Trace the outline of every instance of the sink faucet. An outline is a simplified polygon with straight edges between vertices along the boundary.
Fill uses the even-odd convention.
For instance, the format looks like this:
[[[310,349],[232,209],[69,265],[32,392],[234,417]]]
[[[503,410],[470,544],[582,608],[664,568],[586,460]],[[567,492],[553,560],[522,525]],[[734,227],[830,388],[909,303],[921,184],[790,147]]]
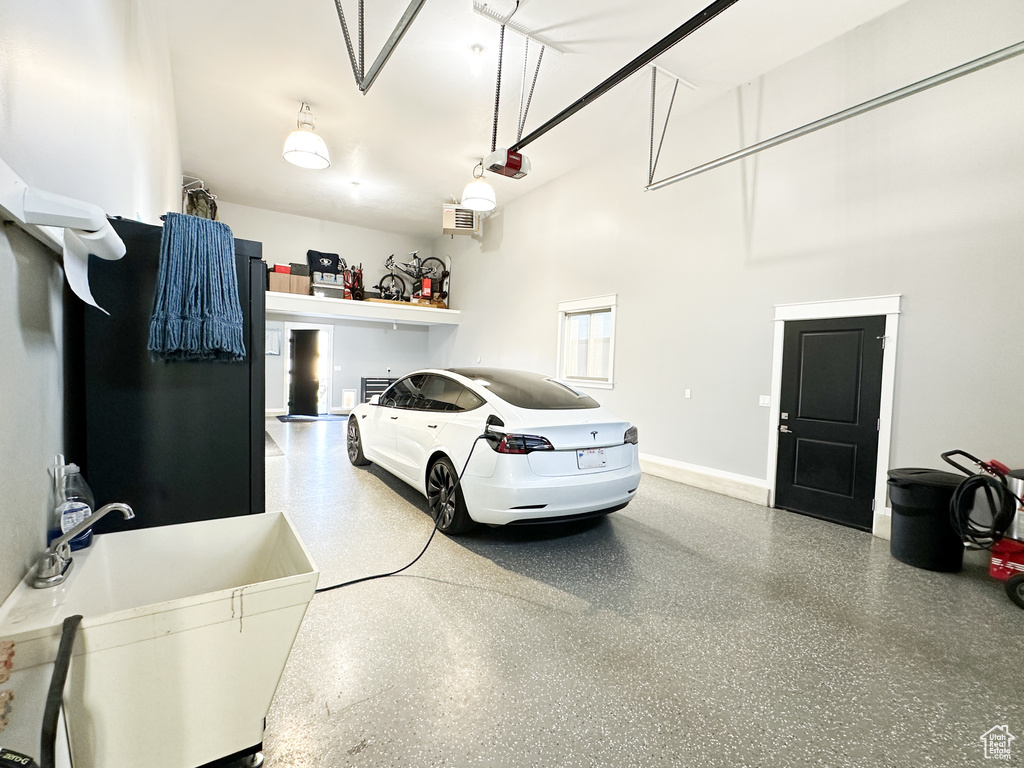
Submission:
[[[32,586],[39,589],[55,586],[65,581],[73,564],[69,543],[71,539],[89,529],[108,513],[114,511],[121,511],[125,520],[134,518],[134,512],[130,506],[119,501],[102,507],[58,538],[53,540],[48,548],[41,556],[37,564]]]

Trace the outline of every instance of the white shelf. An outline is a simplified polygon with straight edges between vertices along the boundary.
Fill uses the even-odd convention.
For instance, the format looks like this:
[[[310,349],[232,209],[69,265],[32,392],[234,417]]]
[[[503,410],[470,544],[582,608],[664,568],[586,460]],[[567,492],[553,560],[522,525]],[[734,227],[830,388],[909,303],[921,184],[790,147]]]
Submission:
[[[266,295],[266,314],[268,319],[275,317],[293,318],[297,317],[336,320],[351,320],[412,325],[459,325],[462,314],[457,310],[421,306],[338,299],[268,291]]]

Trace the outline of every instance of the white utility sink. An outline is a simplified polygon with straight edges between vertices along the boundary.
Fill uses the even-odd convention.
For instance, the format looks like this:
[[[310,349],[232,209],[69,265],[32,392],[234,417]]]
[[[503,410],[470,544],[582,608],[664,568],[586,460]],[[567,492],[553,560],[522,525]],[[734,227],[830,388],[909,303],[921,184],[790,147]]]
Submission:
[[[65,616],[83,614],[64,694],[64,709],[74,768],[146,766],[150,768],[193,768],[261,743],[263,723],[300,624],[317,583],[318,571],[286,517],[276,512],[98,535],[90,548],[73,553],[74,565],[66,582],[56,587],[34,590],[26,578],[0,607],[0,639],[15,642],[14,672],[53,665]],[[39,732],[40,722],[20,723],[18,702],[38,699],[38,690],[16,691],[11,730]],[[19,680],[33,680],[43,675],[15,674],[5,688]]]

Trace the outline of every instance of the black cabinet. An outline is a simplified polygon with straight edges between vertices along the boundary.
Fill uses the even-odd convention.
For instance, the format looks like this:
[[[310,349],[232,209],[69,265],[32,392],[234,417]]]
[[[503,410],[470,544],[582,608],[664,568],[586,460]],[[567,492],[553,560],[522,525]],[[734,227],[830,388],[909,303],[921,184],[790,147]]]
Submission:
[[[393,378],[377,377],[363,377],[361,380],[361,402],[366,403],[375,395],[383,393],[387,388],[397,380]]]
[[[128,247],[125,258],[112,262],[90,257],[89,279],[96,301],[111,313],[109,317],[65,293],[65,370],[67,458],[80,464],[99,505],[114,501],[128,502],[136,512],[136,520],[126,522],[111,514],[97,525],[98,531],[169,524],[264,512],[264,388],[265,270],[260,243],[235,239],[236,267],[245,326],[246,360],[239,362],[168,362],[152,360],[147,347],[163,228],[129,221],[111,222]]]

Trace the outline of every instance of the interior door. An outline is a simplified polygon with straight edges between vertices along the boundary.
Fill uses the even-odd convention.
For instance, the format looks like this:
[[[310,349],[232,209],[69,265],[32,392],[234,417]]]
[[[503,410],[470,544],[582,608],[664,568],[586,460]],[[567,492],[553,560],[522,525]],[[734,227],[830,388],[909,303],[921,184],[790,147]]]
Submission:
[[[885,316],[786,322],[784,336],[775,506],[871,531],[877,454]]]
[[[319,411],[318,404],[318,396],[320,387],[319,376],[319,330],[292,330],[290,341],[290,358],[291,362],[289,392],[289,415],[302,415],[317,416]]]

